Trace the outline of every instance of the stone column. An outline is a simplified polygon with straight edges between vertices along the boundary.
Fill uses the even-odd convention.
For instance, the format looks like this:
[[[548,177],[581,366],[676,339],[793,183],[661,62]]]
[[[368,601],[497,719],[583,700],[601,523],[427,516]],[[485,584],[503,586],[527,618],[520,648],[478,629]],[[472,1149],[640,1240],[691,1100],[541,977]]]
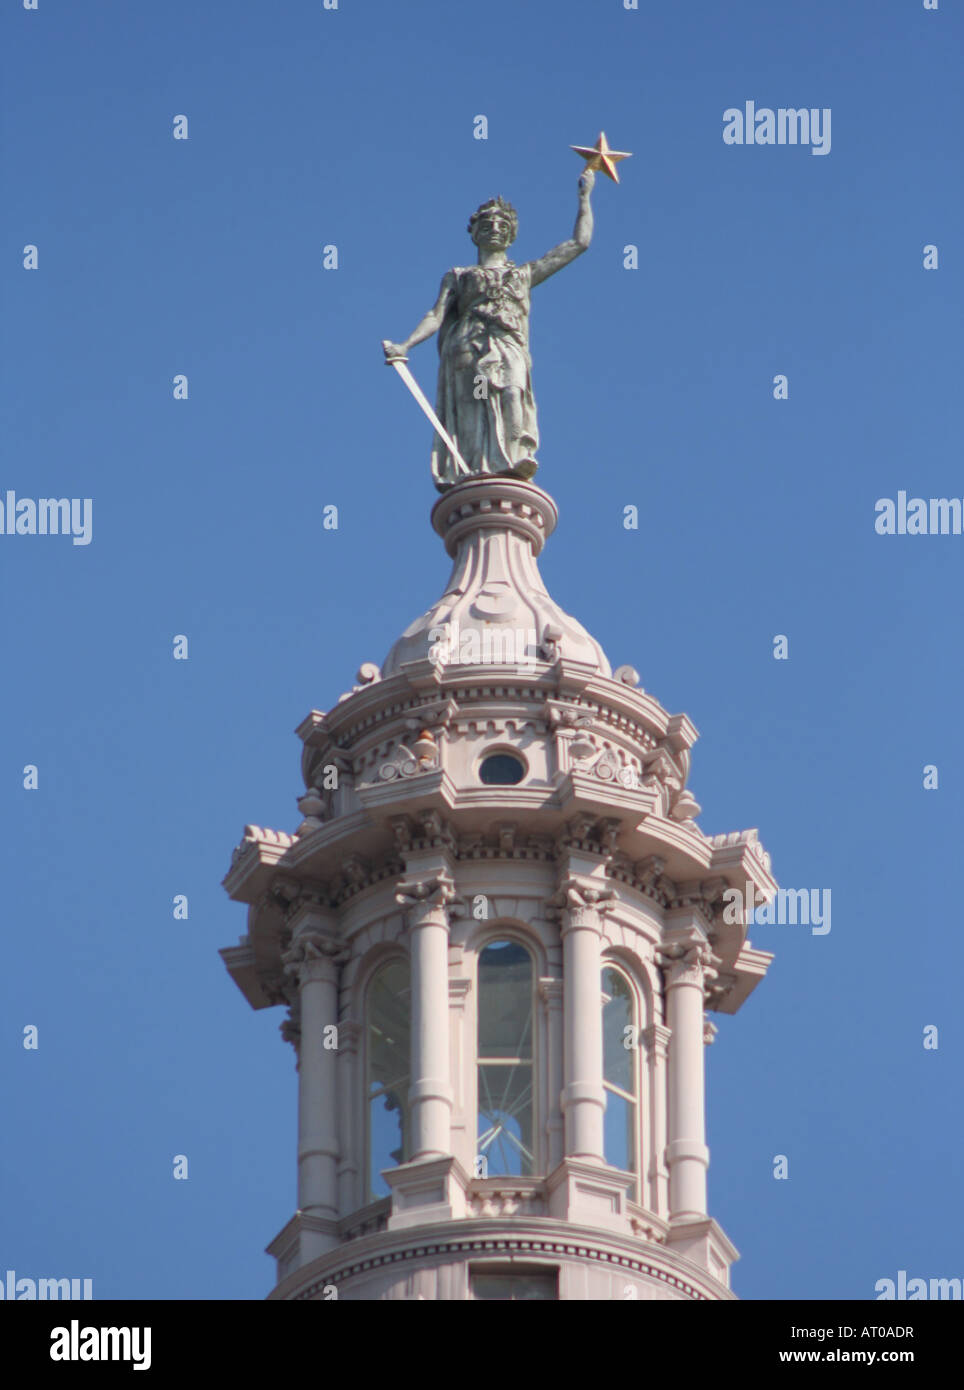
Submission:
[[[564,901],[561,929],[563,949],[564,1002],[564,1063],[563,1108],[565,1115],[565,1156],[604,1162],[603,1120],[605,1105],[600,988],[601,966],[601,919],[605,901],[613,897],[612,892],[570,878],[559,892]]]
[[[565,1147],[562,1111],[563,1063],[563,1038],[564,1034],[563,1011],[563,981],[555,978],[547,977],[539,979],[539,992],[544,1006],[546,1021],[545,1031],[547,1058],[546,1072],[547,1096],[546,1112],[547,1158],[547,1171],[551,1172],[562,1160]]]
[[[704,1059],[704,995],[707,982],[717,974],[710,966],[714,958],[704,939],[667,946],[662,952],[666,975],[667,1019],[671,1034],[668,1055],[668,1134],[667,1159],[670,1172],[670,1220],[692,1220],[706,1217],[706,1175],[710,1155],[705,1143]]]
[[[667,1129],[667,1064],[670,1030],[657,1022],[644,1030],[643,1039],[647,1052],[647,1091],[642,1098],[649,1115],[650,1150],[648,1169],[648,1207],[665,1221],[669,1214],[668,1179],[666,1163]]]
[[[397,899],[406,909],[410,938],[412,982],[411,1079],[409,1094],[411,1113],[411,1161],[436,1158],[451,1154],[450,1128],[453,1098],[450,1076],[450,1036],[448,958],[449,906],[456,894],[448,877],[441,875],[406,881],[398,885]]]
[[[450,1075],[453,1097],[453,1106],[450,1124],[451,1150],[469,1173],[474,1173],[474,1126],[470,1127],[465,1111],[465,1077],[468,1051],[474,1053],[468,1046],[466,1036],[466,1007],[471,988],[471,979],[456,977],[449,980],[450,1044]]]
[[[299,1212],[326,1221],[338,1221],[337,1170],[339,1153],[337,1115],[337,1065],[338,966],[334,957],[343,949],[332,932],[319,930],[314,912],[296,926],[291,947],[283,956],[286,974],[298,983],[300,1006],[298,1190]]]
[[[367,1193],[361,1193],[359,1181],[362,1163],[360,1132],[364,1133],[364,1086],[359,1075],[359,1046],[363,1032],[362,1025],[352,1020],[346,1020],[339,1024],[338,1041],[338,1104],[341,1155],[338,1170],[340,1214],[346,1216],[367,1202]]]

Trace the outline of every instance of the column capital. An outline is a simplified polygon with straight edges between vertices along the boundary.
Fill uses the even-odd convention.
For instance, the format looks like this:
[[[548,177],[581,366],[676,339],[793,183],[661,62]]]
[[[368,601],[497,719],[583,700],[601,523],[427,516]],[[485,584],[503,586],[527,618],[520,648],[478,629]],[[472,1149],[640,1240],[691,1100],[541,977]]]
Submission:
[[[560,919],[563,935],[568,930],[579,928],[601,930],[601,918],[615,906],[615,890],[599,881],[584,877],[569,876],[561,879],[556,892],[548,901],[549,915]]]
[[[312,981],[322,981],[333,982],[337,979],[338,967],[347,957],[342,943],[333,935],[303,926],[295,935],[289,948],[282,955],[285,976],[302,986]]]
[[[696,932],[680,940],[657,946],[656,950],[666,977],[667,990],[682,986],[692,986],[704,990],[710,982],[716,978],[718,972],[714,967],[720,964],[719,958],[715,956],[706,940]]]
[[[398,903],[403,907],[408,925],[413,928],[430,921],[448,928],[450,915],[456,915],[454,909],[461,905],[452,877],[443,870],[438,872],[430,871],[422,875],[413,875],[398,883],[395,896]]]

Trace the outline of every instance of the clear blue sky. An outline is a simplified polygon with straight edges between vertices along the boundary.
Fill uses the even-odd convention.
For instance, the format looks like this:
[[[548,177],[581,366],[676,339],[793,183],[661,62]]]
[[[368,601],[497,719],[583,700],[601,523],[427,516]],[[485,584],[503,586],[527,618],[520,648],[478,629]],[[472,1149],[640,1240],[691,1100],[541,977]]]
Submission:
[[[378,349],[411,331],[448,267],[472,258],[464,224],[479,202],[501,192],[520,210],[519,261],[571,235],[580,163],[567,146],[608,138],[633,154],[618,186],[599,180],[592,250],[535,293],[532,354],[542,440],[538,481],[556,497],[562,518],[542,564],[551,592],[672,711],[686,711],[700,730],[691,779],[707,833],[758,826],[782,885],[832,890],[832,932],[759,926],[754,944],[778,953],[769,977],[708,1051],[711,1210],[744,1254],[733,1278],[742,1297],[870,1298],[880,1277],[964,1275],[960,865],[962,766],[961,537],[878,537],[873,503],[886,495],[961,496],[961,13],[947,0],[932,14],[914,0],[699,3],[488,3],[286,0],[43,0],[34,14],[9,0],[2,11],[2,466],[0,495],[92,497],[93,541],[0,536],[3,674],[0,798],[5,860],[1,1026],[0,1270],[94,1278],[95,1297],[263,1297],[274,1271],[263,1249],[295,1207],[296,1072],[275,1011],[251,1012],[217,957],[246,927],[219,885],[245,821],[294,829],[301,786],[295,726],[311,707],[326,709],[442,589],[449,565],[430,527],[429,430]],[[832,109],[832,151],[723,145],[723,110],[755,104]],[[431,395],[436,349],[424,344],[410,363]],[[189,401],[172,400],[172,376],[188,374]],[[190,661],[172,660],[172,637],[189,636]],[[340,530],[321,530],[324,505],[339,506]],[[772,377],[789,375],[789,400],[772,400]],[[176,1153],[190,1158],[189,1181],[171,1179]],[[940,270],[921,268],[926,243],[939,246]],[[171,918],[176,893],[189,895],[189,920]],[[774,635],[788,635],[790,660],[772,659]],[[39,1051],[21,1048],[26,1024],[40,1028]],[[21,268],[26,243],[39,246],[39,270]],[[789,1181],[772,1179],[775,1154],[788,1155]],[[622,528],[625,505],[640,507],[639,530]],[[39,765],[38,790],[22,788],[26,763]],[[322,246],[334,243],[340,268],[322,269]],[[626,244],[639,246],[639,270],[622,268]],[[928,763],[939,765],[939,790],[921,787]],[[189,117],[188,141],[171,138],[177,114]],[[488,116],[488,141],[472,139],[475,115]]]

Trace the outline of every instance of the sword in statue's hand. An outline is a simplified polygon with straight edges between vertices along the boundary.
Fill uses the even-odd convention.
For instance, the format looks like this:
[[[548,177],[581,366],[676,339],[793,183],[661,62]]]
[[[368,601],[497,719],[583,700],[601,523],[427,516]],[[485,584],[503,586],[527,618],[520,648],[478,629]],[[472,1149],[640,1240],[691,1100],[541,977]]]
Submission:
[[[392,345],[390,340],[383,340],[382,345],[386,355],[386,364],[394,367],[446,446],[459,471],[467,476],[471,476],[471,471],[463,459],[456,445],[442,425],[424,394],[407,366],[407,357],[391,351]]]

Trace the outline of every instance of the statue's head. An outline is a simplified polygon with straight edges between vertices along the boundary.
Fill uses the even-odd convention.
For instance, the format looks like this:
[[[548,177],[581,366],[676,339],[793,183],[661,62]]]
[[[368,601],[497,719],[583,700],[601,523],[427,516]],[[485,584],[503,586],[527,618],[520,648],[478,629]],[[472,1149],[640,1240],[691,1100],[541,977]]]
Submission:
[[[469,234],[477,246],[484,244],[492,245],[505,249],[515,240],[518,229],[518,216],[514,208],[500,196],[481,205],[471,217],[468,226]]]

